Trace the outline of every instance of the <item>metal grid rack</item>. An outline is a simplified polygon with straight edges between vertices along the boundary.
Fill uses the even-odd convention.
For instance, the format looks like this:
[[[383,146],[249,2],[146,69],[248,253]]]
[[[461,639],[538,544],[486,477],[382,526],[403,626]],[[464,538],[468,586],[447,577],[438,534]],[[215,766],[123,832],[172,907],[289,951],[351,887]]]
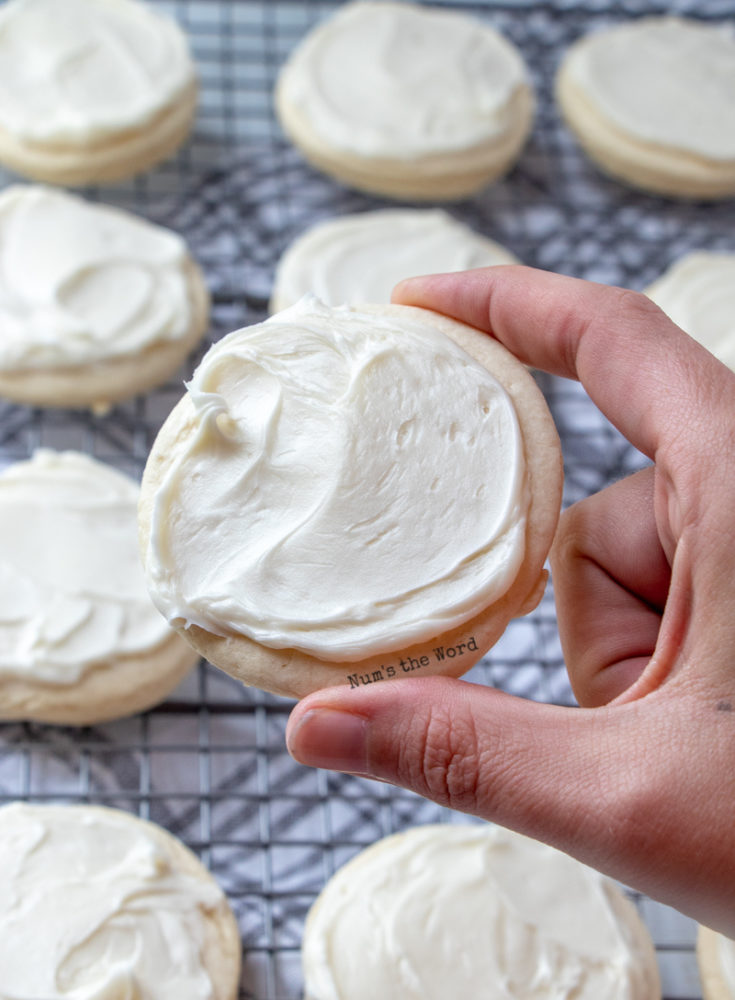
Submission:
[[[328,876],[359,849],[379,837],[415,824],[457,817],[400,789],[299,767],[286,754],[283,735],[290,703],[240,686],[204,663],[166,703],[144,715],[82,730],[27,724],[0,724],[0,800],[97,802],[123,808],[163,824],[198,852],[229,896],[242,930],[244,964],[241,997],[256,1000],[295,1000],[301,993],[299,946],[305,912]],[[313,0],[163,0],[155,5],[173,15],[189,33],[201,78],[201,103],[195,134],[177,158],[128,184],[83,193],[135,211],[182,233],[204,269],[214,298],[210,340],[265,316],[275,262],[292,237],[320,218],[379,206],[379,200],[346,190],[307,167],[282,136],[272,112],[271,92],[279,65],[303,33],[338,4]],[[734,0],[623,0],[526,0],[443,3],[470,12],[494,25],[522,48],[539,95],[533,137],[511,176],[450,211],[504,244],[530,265],[641,289],[681,253],[697,247],[733,248],[734,205],[679,204],[636,193],[602,177],[584,158],[560,122],[551,95],[551,81],[562,52],[580,33],[645,13],[675,13],[716,20],[735,16]],[[101,417],[84,412],[37,409],[0,403],[0,465],[28,457],[37,446],[80,449],[135,475],[140,474],[153,436],[181,392],[181,384],[201,352],[174,381]],[[575,384],[538,375],[563,438],[567,504],[642,466],[643,458],[618,435]],[[526,697],[570,705],[550,592],[533,615],[512,623],[504,637],[467,678]],[[701,996],[693,948],[695,925],[670,909],[635,896],[657,944],[666,1000],[696,1000]]]

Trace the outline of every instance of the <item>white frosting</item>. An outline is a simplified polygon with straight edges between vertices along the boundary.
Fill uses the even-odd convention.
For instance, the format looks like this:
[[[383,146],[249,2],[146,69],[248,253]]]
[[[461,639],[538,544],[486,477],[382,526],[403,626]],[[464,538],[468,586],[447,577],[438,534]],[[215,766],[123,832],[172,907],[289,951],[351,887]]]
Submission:
[[[602,876],[554,849],[494,826],[423,826],[373,845],[336,873],[324,889],[307,920],[302,950],[307,1000],[446,1000],[450,997],[482,997],[494,1000],[649,1000],[660,995],[654,950],[649,937],[621,893]]]
[[[174,233],[118,209],[86,202],[78,197],[51,188],[16,185],[0,193],[0,371],[80,365],[138,353],[151,346],[184,337],[191,328],[192,310],[187,281],[188,254],[183,240]]]
[[[697,251],[688,254],[676,261],[647,291],[648,296],[661,307],[674,322],[702,344],[724,363],[735,371],[735,253]]]
[[[0,809],[0,871],[3,875],[0,896],[0,993],[5,1000],[154,1000],[214,1000],[213,985],[201,961],[207,912],[222,904],[222,893],[214,883],[176,870],[164,848],[138,823],[122,812],[65,806],[34,806],[18,803]]]
[[[488,372],[425,320],[326,307],[314,299],[306,299],[260,325],[234,332],[210,349],[188,386],[197,424],[177,450],[155,498],[146,566],[154,600],[171,622],[198,625],[215,634],[244,634],[269,647],[294,647],[325,660],[353,660],[428,639],[468,620],[504,593],[514,580],[524,555],[526,502],[524,450],[513,404],[503,388]]]
[[[731,991],[735,996],[735,941],[734,941],[718,933],[717,950],[722,978]]]
[[[185,35],[173,20],[158,13],[151,5],[133,0],[9,0],[0,11],[0,126],[24,140],[54,146],[95,141],[120,132],[140,128],[175,101],[194,79],[194,71]]]
[[[505,135],[515,125],[508,106],[518,89],[528,84],[525,67],[518,51],[489,26],[456,12],[429,10],[415,4],[384,2],[350,2],[305,37],[285,65],[279,85],[283,99],[305,116],[316,135],[335,148],[364,155],[409,158],[433,153],[466,149]]]
[[[643,141],[719,160],[735,160],[735,40],[731,31],[678,18],[662,17],[632,21],[588,37],[569,54],[568,70],[587,98],[614,124]]]
[[[126,476],[80,453],[38,450],[30,461],[17,463],[0,473],[0,674],[55,684],[74,684],[88,669],[118,656],[146,651],[160,644],[171,633],[148,596],[137,549],[136,514],[139,486]]]
[[[517,259],[500,245],[478,234],[440,209],[384,209],[327,220],[313,227],[296,239],[280,260],[275,279],[273,298],[281,309],[293,304],[309,291],[329,305],[389,302],[392,289],[400,279],[415,275],[452,272],[499,264],[517,263]]]

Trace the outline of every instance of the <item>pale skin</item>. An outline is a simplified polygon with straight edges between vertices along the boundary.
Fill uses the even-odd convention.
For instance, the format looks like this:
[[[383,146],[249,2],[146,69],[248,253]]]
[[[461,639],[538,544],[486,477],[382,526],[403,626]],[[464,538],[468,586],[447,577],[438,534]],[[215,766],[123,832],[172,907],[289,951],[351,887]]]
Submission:
[[[409,788],[444,805],[491,820],[551,844],[631,886],[735,937],[735,375],[672,323],[643,295],[520,267],[510,266],[406,280],[394,291],[394,301],[433,309],[488,332],[531,367],[579,380],[600,409],[653,465],[572,506],[562,516],[551,562],[562,648],[579,709],[537,704],[481,686],[447,678],[416,679],[356,690],[333,688],[310,695],[294,708],[287,731],[288,750],[301,763],[369,776]]]

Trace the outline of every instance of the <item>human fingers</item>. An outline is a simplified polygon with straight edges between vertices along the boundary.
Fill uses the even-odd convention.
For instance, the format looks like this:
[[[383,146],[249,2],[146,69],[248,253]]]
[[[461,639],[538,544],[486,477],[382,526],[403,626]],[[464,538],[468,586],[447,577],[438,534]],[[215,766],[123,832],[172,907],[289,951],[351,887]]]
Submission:
[[[628,691],[632,691],[655,650],[672,573],[659,537],[654,512],[654,468],[647,468],[571,506],[561,517],[550,559],[561,642],[572,686],[579,703],[589,707],[608,703]]]
[[[526,702],[493,690],[446,678],[413,678],[409,681],[357,691],[340,687],[326,689],[301,700],[292,713],[287,730],[288,750],[302,763],[379,778],[413,790],[445,806],[486,817],[533,835],[566,842],[570,837],[592,842],[607,836],[595,816],[588,816],[585,803],[591,793],[589,752],[594,732],[594,756],[606,770],[615,755],[606,733],[604,709],[594,713]]]
[[[684,679],[641,700],[594,709],[573,709],[530,702],[488,688],[447,678],[425,678],[361,689],[331,688],[304,698],[293,711],[287,730],[288,749],[300,763],[374,777],[412,790],[443,805],[483,817],[553,845],[605,873],[728,933],[735,934],[735,858],[730,846],[735,782],[730,736],[735,713],[719,712]]]
[[[599,408],[637,448],[653,459],[672,429],[680,426],[683,413],[695,424],[704,410],[719,410],[729,373],[703,348],[672,323],[652,301],[642,294],[516,265],[505,265],[464,272],[407,279],[394,288],[393,301],[433,309],[490,333],[528,365],[580,381]]]
[[[579,378],[596,404],[630,441],[655,461],[653,511],[658,537],[671,569],[671,582],[655,650],[639,689],[648,691],[685,664],[694,664],[701,673],[715,669],[717,645],[735,649],[735,628],[730,611],[730,594],[735,593],[735,524],[730,514],[735,505],[735,483],[730,458],[735,450],[735,375],[673,323],[644,295],[517,266],[504,266],[454,274],[412,279],[396,287],[395,300],[436,309],[489,332],[527,363],[568,377]],[[627,666],[638,669],[640,662]]]

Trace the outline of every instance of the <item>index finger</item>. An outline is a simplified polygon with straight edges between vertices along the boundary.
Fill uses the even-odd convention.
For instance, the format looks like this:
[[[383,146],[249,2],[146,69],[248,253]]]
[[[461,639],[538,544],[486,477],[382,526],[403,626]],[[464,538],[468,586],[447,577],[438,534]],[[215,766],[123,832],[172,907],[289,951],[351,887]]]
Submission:
[[[447,315],[492,334],[527,365],[580,381],[601,411],[640,450],[653,459],[667,430],[680,426],[683,418],[690,425],[704,409],[719,406],[734,376],[707,351],[669,320],[649,298],[638,293],[512,264],[458,273],[409,278],[395,287],[392,301],[427,308]]]

